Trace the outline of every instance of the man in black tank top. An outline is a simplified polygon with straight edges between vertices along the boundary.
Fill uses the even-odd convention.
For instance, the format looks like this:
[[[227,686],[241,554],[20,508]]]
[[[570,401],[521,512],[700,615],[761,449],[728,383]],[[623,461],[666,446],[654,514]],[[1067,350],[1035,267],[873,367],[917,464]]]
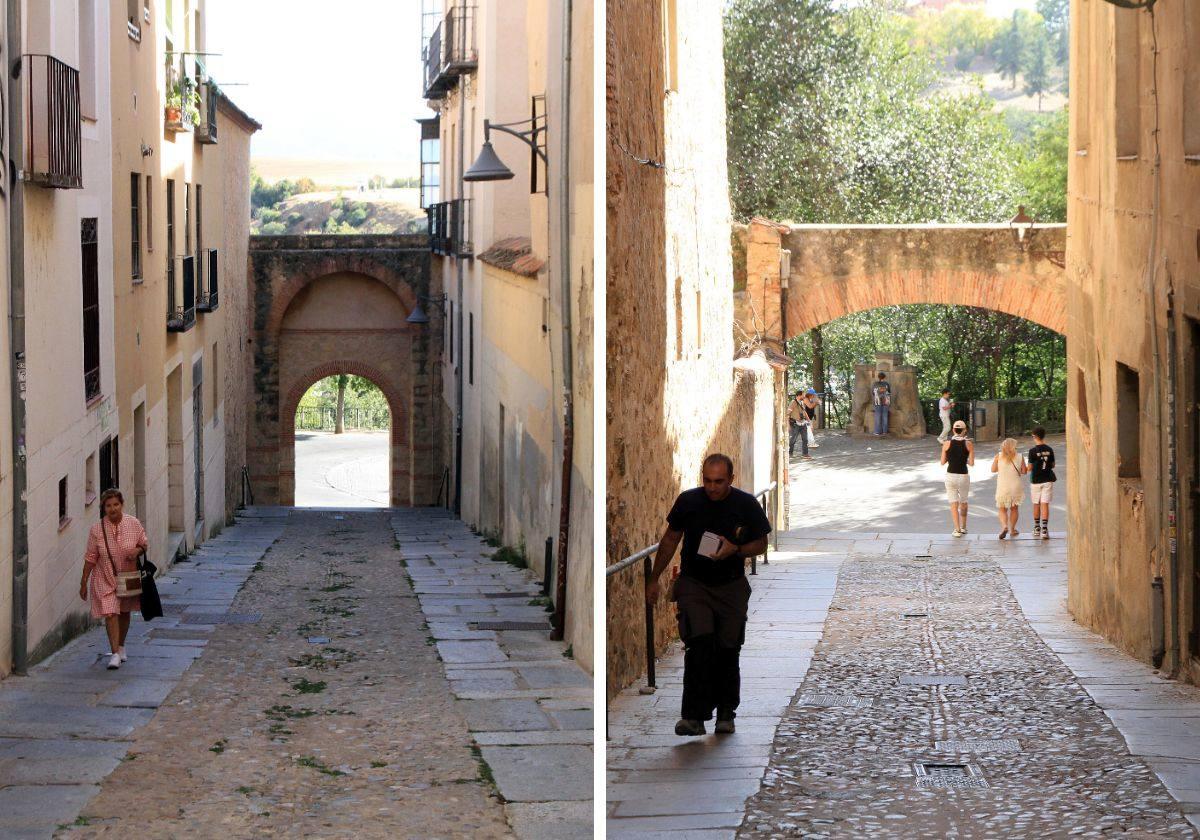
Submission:
[[[970,481],[969,467],[974,465],[974,444],[966,437],[966,424],[960,420],[954,422],[952,436],[942,444],[940,463],[947,466],[945,484],[954,528],[952,536],[961,537],[967,533],[968,498]]]

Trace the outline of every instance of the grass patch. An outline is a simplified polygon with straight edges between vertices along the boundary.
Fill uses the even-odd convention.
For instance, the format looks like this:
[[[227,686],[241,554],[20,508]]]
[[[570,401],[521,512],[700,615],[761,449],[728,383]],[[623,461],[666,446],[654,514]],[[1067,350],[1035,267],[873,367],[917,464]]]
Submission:
[[[295,708],[289,705],[275,705],[264,711],[264,713],[268,719],[279,721],[283,721],[287,719],[300,719],[310,717],[319,713],[316,710]]]
[[[349,583],[340,582],[323,587],[322,587],[320,591],[325,592],[336,592],[341,590],[350,588],[353,585]]]
[[[227,739],[220,739],[209,748],[209,751],[219,755],[224,752],[228,743]]]
[[[528,606],[540,606],[550,608],[553,606],[550,598],[546,596],[539,596],[532,599],[528,602]]]
[[[374,761],[374,760],[369,763],[372,768],[382,768],[387,766],[387,762],[379,761]]]
[[[528,562],[523,552],[510,546],[502,546],[490,558],[495,561],[507,563],[519,569],[524,569],[528,568]]]
[[[344,772],[330,767],[322,762],[314,756],[302,756],[296,760],[297,765],[308,767],[329,776],[341,776],[346,775]]]
[[[503,796],[500,793],[490,766],[483,757],[480,747],[472,743],[470,747],[471,753],[478,765],[477,776],[478,781],[490,787],[493,793],[501,802],[505,801]]]
[[[268,732],[273,736],[287,736],[295,734],[293,730],[288,729],[283,723],[274,723],[269,726]]]
[[[301,694],[314,694],[323,692],[327,687],[326,681],[310,681],[303,677],[298,680],[289,683],[292,689]]]
[[[234,790],[243,795],[249,796],[255,793],[254,789],[246,786],[240,786]]]
[[[263,571],[264,565],[260,560],[252,567],[252,572],[258,572]]]
[[[574,659],[573,649],[573,645],[570,645],[563,651],[562,656],[565,658]]]
[[[501,547],[502,543],[498,532],[493,530],[482,532],[482,536],[485,543],[491,547],[496,548]]]

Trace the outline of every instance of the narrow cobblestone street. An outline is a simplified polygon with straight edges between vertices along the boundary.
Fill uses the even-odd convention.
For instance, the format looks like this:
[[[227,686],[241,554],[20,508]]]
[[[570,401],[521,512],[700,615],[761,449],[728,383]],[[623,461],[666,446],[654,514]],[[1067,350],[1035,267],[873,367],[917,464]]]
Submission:
[[[98,657],[108,646],[99,629],[84,635],[23,677],[0,682],[0,837],[12,838],[141,836],[157,838],[228,837],[428,838],[576,837],[580,821],[591,825],[591,679],[561,653],[563,645],[546,641],[547,611],[532,596],[527,572],[488,558],[493,550],[442,511],[307,511],[265,508],[250,515],[164,575],[160,583],[167,615],[146,624],[134,618],[127,664],[108,672]],[[486,629],[454,629],[452,613],[476,622],[485,614],[530,625],[516,640]],[[546,745],[566,753],[530,754],[529,745]],[[474,650],[475,643],[492,646],[485,665]],[[457,598],[451,606],[431,590]]]
[[[658,691],[648,697],[632,686],[610,703],[607,833],[613,838],[850,837],[1017,837],[1076,836],[1189,837],[1200,812],[1200,690],[1167,680],[1072,622],[1065,608],[1065,543],[975,535],[958,541],[939,535],[792,531],[781,535],[779,550],[755,578],[743,665],[743,688],[736,735],[684,739],[671,734],[681,692],[682,656],[678,645],[658,663]]]

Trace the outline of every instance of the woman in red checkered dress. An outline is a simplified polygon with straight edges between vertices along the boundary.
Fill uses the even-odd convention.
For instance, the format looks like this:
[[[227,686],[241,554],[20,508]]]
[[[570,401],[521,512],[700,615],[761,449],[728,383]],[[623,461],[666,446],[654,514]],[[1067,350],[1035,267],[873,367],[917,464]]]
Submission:
[[[89,579],[91,613],[93,618],[104,618],[110,645],[109,669],[115,669],[126,660],[124,645],[129,628],[131,611],[140,609],[140,596],[118,597],[116,571],[137,571],[137,556],[147,547],[147,537],[142,525],[134,516],[123,513],[123,496],[117,488],[105,490],[100,501],[105,516],[90,528],[85,556],[80,591],[81,600],[89,600]]]

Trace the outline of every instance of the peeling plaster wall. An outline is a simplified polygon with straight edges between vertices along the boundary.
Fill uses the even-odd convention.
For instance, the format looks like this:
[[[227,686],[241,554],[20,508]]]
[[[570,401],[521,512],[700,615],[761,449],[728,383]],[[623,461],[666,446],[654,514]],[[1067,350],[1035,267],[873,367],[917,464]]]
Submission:
[[[1067,266],[1068,403],[1067,430],[1071,464],[1066,483],[1071,530],[1068,604],[1075,618],[1143,661],[1152,660],[1152,581],[1158,575],[1164,580],[1166,611],[1164,667],[1195,683],[1200,677],[1194,659],[1200,652],[1189,636],[1193,629],[1197,562],[1196,506],[1197,466],[1197,363],[1200,359],[1200,258],[1200,130],[1200,6],[1194,3],[1159,4],[1155,9],[1159,52],[1156,83],[1150,15],[1089,0],[1072,3],[1072,77]],[[1178,431],[1179,517],[1179,570],[1172,575],[1166,515],[1168,427]],[[1167,290],[1175,292],[1173,318],[1178,337],[1175,416],[1168,415]],[[1138,372],[1138,396],[1120,399],[1118,363]],[[1157,115],[1161,156],[1160,205],[1155,215],[1154,133]],[[1156,217],[1158,244],[1153,294],[1148,293],[1147,275]],[[1140,475],[1121,477],[1121,463],[1130,461],[1130,442],[1140,451]],[[1131,89],[1116,90],[1116,80],[1135,77],[1141,81]],[[1120,416],[1121,405],[1134,407],[1132,418]],[[1158,90],[1158,114],[1151,91]]]

